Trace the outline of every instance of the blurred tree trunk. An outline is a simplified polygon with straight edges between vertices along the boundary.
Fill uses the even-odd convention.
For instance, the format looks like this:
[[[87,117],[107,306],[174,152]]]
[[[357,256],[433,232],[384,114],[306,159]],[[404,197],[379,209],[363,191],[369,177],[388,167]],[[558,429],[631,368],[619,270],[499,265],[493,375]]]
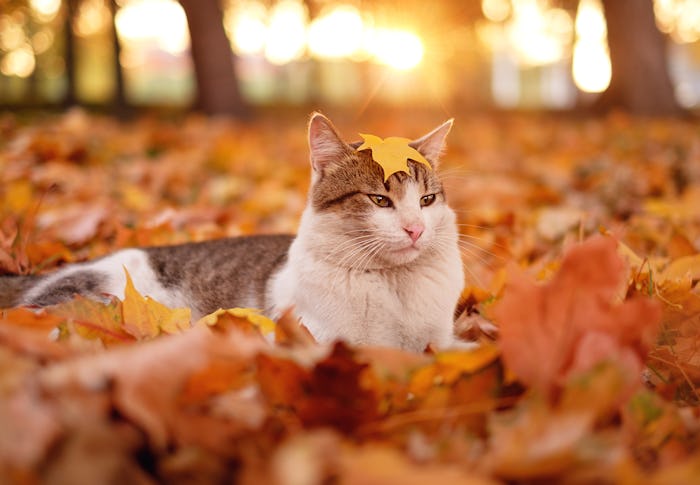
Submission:
[[[191,41],[191,49],[197,85],[197,96],[196,107],[205,113],[211,115],[229,115],[237,117],[245,117],[249,112],[241,96],[235,73],[234,57],[223,27],[223,14],[219,0],[179,0],[186,14],[187,18]]]
[[[123,70],[120,60],[121,54],[121,48],[115,22],[118,6],[116,0],[110,0],[109,5],[111,20],[111,37],[114,60],[115,86],[115,91],[113,101],[113,110],[119,118],[127,117],[129,110],[125,95],[125,86]]]
[[[645,115],[678,115],[684,113],[675,99],[673,84],[669,76],[665,37],[656,27],[652,0],[602,0],[607,24],[609,49],[612,67],[612,76],[610,86],[597,101],[597,107],[605,110],[617,108],[636,114]]]
[[[65,2],[66,10],[64,24],[64,37],[66,81],[67,85],[63,100],[64,107],[71,107],[77,103],[76,82],[76,44],[72,23],[77,13],[78,5],[78,0],[68,0]]]

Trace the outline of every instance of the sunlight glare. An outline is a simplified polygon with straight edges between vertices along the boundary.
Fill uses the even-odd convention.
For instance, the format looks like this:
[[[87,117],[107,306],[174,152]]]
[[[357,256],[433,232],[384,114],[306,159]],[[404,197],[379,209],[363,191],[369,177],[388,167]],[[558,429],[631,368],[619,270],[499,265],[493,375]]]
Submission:
[[[654,0],[654,11],[657,25],[662,32],[670,34],[672,39],[678,43],[693,43],[700,40],[700,2],[697,0]]]
[[[305,5],[295,0],[282,0],[273,7],[270,17],[268,35],[265,53],[267,60],[273,64],[282,65],[301,58],[305,52],[307,12]]]
[[[511,15],[511,5],[509,0],[482,0],[481,5],[482,12],[487,19],[493,22],[503,22]]]
[[[381,28],[375,30],[370,37],[371,41],[367,47],[376,61],[398,70],[410,70],[414,68],[422,61],[424,53],[424,49],[422,41],[419,36],[414,33],[409,31],[396,29]]]
[[[50,22],[56,15],[61,5],[61,0],[29,0],[29,6],[38,19],[43,22]]]
[[[595,93],[605,91],[609,85],[611,78],[612,70],[607,41],[607,32],[603,10],[600,0],[581,0],[579,5],[575,23],[576,33],[576,42],[574,46],[572,70],[573,79],[577,87],[585,92]]]
[[[590,40],[601,40],[606,39],[607,33],[606,21],[602,10],[602,6],[598,0],[581,0],[578,7],[575,23],[575,29],[578,37]]]
[[[556,63],[565,57],[568,47],[571,43],[572,33],[572,22],[568,13],[562,9],[550,8],[546,9],[536,0],[513,0],[513,16],[506,26],[508,39],[518,58],[525,65],[537,66]]]
[[[74,29],[77,35],[83,37],[88,37],[104,31],[110,23],[111,15],[107,6],[103,0],[87,0],[79,4],[77,15],[73,20]]]
[[[8,17],[2,16],[2,30],[0,30],[0,49],[7,51],[11,51],[23,45],[27,39],[21,24],[15,23]]]
[[[353,56],[362,48],[363,22],[359,12],[355,7],[347,5],[339,5],[322,14],[312,22],[309,28],[309,35],[308,42],[311,53],[320,58],[336,59]]]
[[[225,21],[226,29],[235,52],[242,55],[251,55],[263,53],[267,36],[267,27],[266,23],[267,11],[266,7],[258,1],[251,1],[240,3],[232,12],[225,15]]]
[[[185,13],[180,4],[173,0],[131,0],[117,12],[115,20],[117,31],[122,40],[131,44],[154,42],[163,50],[174,55],[184,52],[189,47],[189,35]]]
[[[36,65],[35,57],[34,53],[29,45],[26,44],[5,55],[0,63],[0,72],[7,76],[16,76],[22,78],[27,78],[33,73]]]

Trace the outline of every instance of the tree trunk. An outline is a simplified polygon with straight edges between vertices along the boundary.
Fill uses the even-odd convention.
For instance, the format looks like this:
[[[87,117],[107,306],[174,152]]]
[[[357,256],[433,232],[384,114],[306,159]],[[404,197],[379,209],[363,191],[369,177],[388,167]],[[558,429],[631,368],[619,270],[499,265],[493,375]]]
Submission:
[[[666,39],[656,26],[652,0],[602,0],[607,26],[609,47],[612,69],[611,85],[598,100],[597,107],[604,110],[619,109],[641,115],[678,115],[684,113],[675,99],[673,85],[669,75],[666,48]]]
[[[115,91],[113,99],[113,104],[112,108],[114,113],[120,118],[126,118],[129,113],[129,108],[126,101],[124,76],[122,66],[120,60],[121,52],[121,48],[115,22],[116,15],[119,8],[115,0],[110,0],[109,5],[111,20],[111,38],[114,60],[115,86]]]
[[[196,108],[209,115],[228,115],[238,117],[246,117],[249,112],[241,96],[237,82],[231,48],[223,27],[223,15],[219,0],[180,0],[187,17],[191,41],[191,50],[197,86]]]
[[[63,101],[64,107],[71,107],[78,102],[76,84],[77,75],[76,62],[76,46],[75,37],[72,24],[78,10],[77,0],[68,0],[65,4],[66,11],[64,23],[64,54],[67,86]]]

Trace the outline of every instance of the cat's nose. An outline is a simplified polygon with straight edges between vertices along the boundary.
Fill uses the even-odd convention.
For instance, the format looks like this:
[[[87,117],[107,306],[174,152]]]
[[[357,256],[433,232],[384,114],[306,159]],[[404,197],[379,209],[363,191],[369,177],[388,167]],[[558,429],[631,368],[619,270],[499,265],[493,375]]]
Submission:
[[[422,224],[412,224],[403,228],[404,230],[409,236],[414,243],[419,239],[423,232],[425,228]]]

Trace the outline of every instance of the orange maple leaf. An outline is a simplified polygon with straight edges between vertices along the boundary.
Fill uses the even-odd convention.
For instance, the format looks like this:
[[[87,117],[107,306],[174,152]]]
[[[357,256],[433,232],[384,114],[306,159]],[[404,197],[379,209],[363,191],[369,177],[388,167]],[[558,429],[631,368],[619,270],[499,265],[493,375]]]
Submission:
[[[142,296],[135,287],[128,271],[124,267],[126,275],[125,297],[123,303],[124,330],[138,339],[152,338],[161,333],[177,333],[190,327],[190,317],[191,312],[189,308],[172,309],[148,297]]]
[[[622,262],[616,252],[616,243],[612,238],[594,237],[584,243],[574,246],[564,258],[560,269],[550,282],[544,285],[538,285],[521,271],[514,270],[504,292],[504,296],[497,304],[493,313],[500,330],[500,344],[506,365],[524,382],[541,390],[549,391],[561,384],[563,379],[573,371],[586,370],[607,359],[618,361],[626,368],[641,367],[642,358],[653,343],[662,313],[657,302],[647,298],[635,298],[619,304],[613,303],[624,274]]]
[[[430,164],[419,151],[409,145],[411,140],[407,138],[397,137],[390,137],[383,139],[377,136],[369,134],[359,134],[365,142],[356,150],[360,151],[368,149],[372,151],[372,159],[382,167],[384,175],[384,183],[388,180],[391,175],[398,172],[410,173],[407,161],[410,159],[423,164],[432,169]]]
[[[64,318],[66,322],[66,330],[70,333],[74,333],[85,339],[92,340],[99,339],[104,345],[119,344],[134,341],[134,336],[126,332],[123,326],[123,313],[122,302],[115,298],[106,303],[96,301],[77,295],[74,299],[48,308],[48,313]]]

